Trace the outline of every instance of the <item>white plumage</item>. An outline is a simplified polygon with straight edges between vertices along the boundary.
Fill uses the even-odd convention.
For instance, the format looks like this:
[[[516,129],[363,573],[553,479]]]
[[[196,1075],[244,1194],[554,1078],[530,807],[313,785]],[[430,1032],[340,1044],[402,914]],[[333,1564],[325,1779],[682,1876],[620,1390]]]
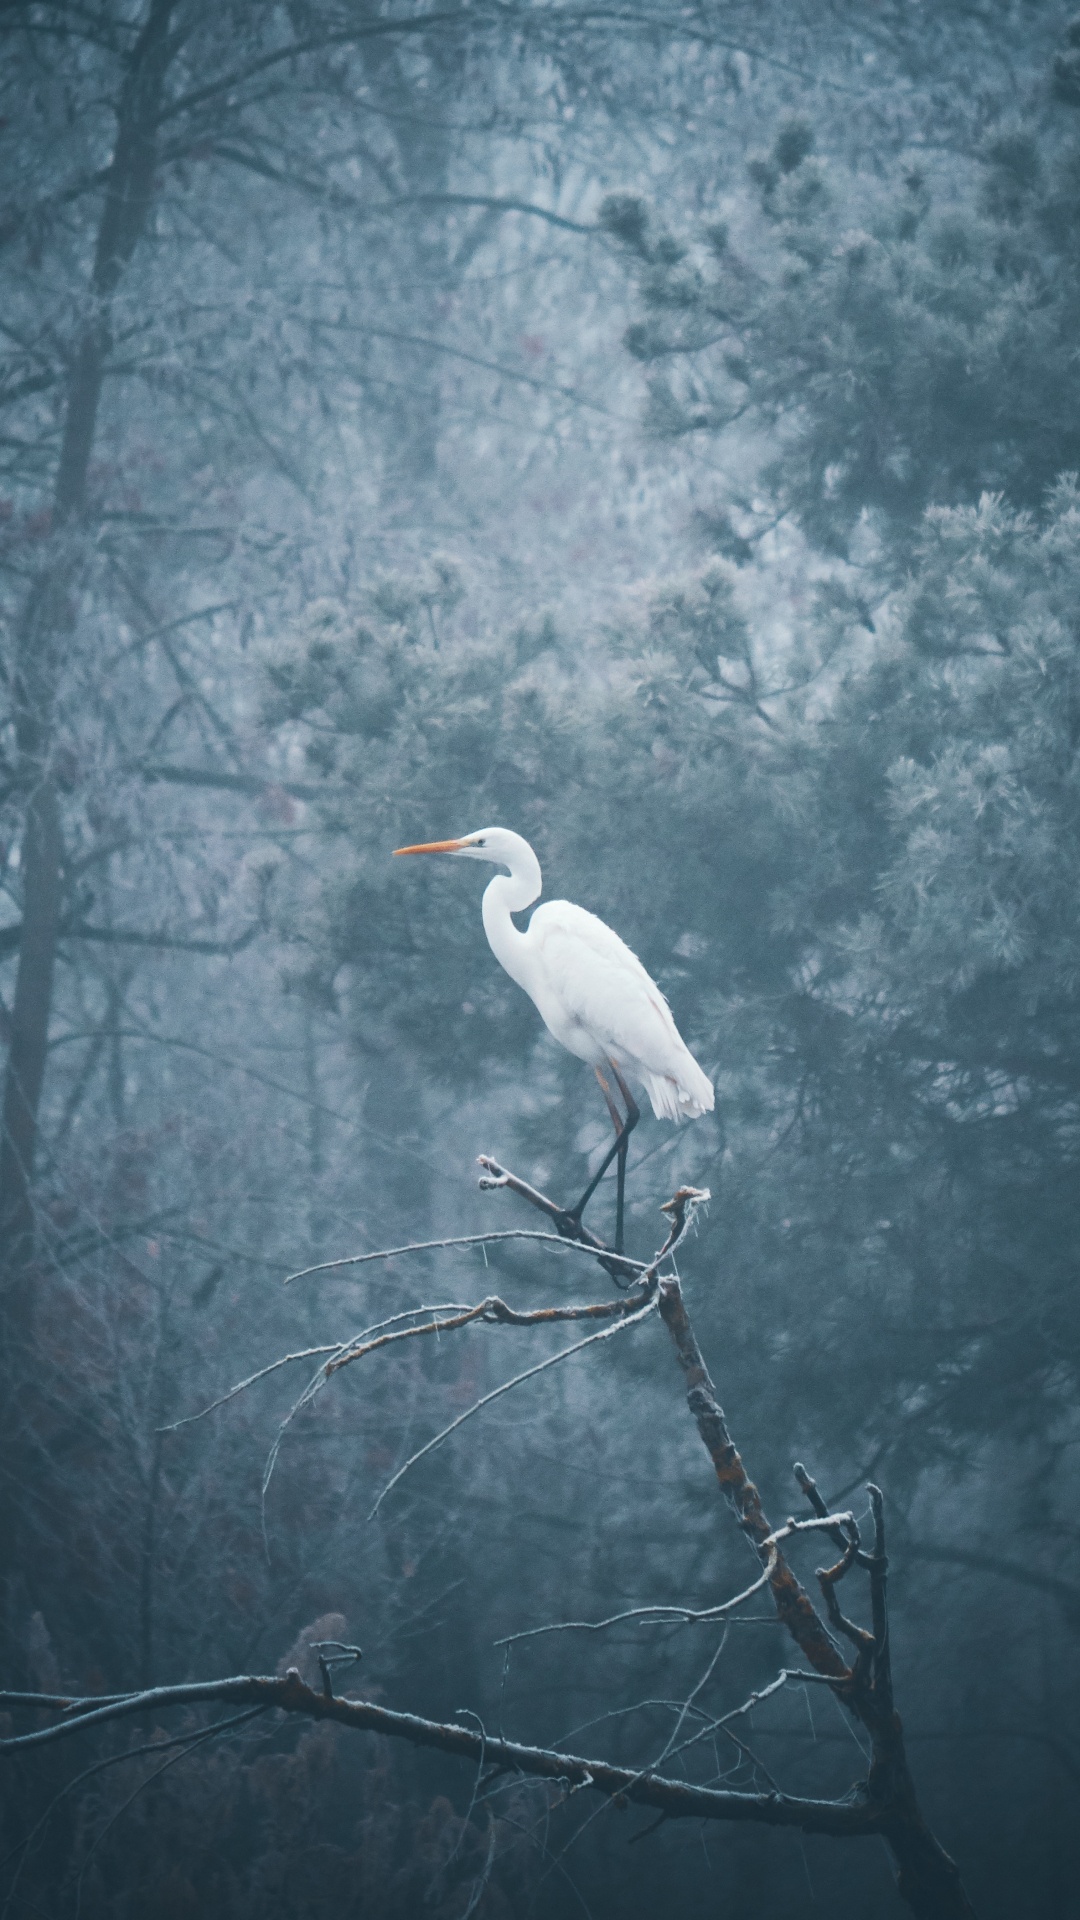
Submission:
[[[676,1121],[700,1116],[714,1108],[714,1087],[683,1042],[663,994],[636,956],[612,929],[590,912],[567,901],[549,901],[536,909],[526,930],[517,928],[511,916],[533,904],[542,890],[541,870],[534,851],[520,835],[496,826],[457,839],[398,849],[401,854],[441,852],[486,860],[509,870],[492,879],[483,896],[483,922],[492,951],[512,978],[529,994],[553,1036],[568,1050],[595,1068],[602,1085],[605,1066],[645,1087],[656,1116]]]

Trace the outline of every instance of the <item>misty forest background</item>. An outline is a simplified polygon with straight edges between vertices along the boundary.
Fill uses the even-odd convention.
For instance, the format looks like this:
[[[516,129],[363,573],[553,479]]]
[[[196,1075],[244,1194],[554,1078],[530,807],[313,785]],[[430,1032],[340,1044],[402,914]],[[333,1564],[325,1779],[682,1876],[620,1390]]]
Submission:
[[[6,0],[0,11],[0,1005],[8,1062],[2,1139],[4,1684],[95,1692],[301,1663],[311,1637],[362,1643],[361,1690],[386,1703],[616,1758],[654,1749],[716,1648],[707,1628],[647,1626],[494,1646],[520,1629],[652,1602],[706,1607],[752,1577],[691,1428],[669,1352],[632,1334],[506,1396],[415,1469],[369,1525],[371,1500],[408,1453],[500,1379],[560,1343],[483,1328],[352,1368],[292,1424],[261,1511],[263,1465],[299,1380],[287,1369],[200,1422],[163,1431],[268,1362],[425,1301],[571,1299],[589,1290],[576,1262],[467,1250],[280,1285],[291,1269],[401,1242],[533,1222],[474,1183],[482,1150],[569,1200],[610,1129],[591,1075],[556,1047],[485,946],[475,866],[391,861],[394,845],[505,823],[536,844],[547,888],[599,911],[643,957],[718,1090],[716,1115],[679,1130],[644,1120],[630,1152],[630,1252],[660,1244],[659,1204],[684,1180],[714,1195],[681,1264],[688,1300],[732,1427],[776,1519],[792,1510],[794,1457],[840,1502],[879,1480],[889,1515],[896,1680],[923,1804],[984,1916],[1065,1912],[1080,1866],[1080,1524],[1080,1180],[1080,26],[1043,1],[628,5],[488,0],[391,9],[383,0]],[[630,1846],[645,1817],[520,1787],[470,1812],[470,1769],[335,1728],[259,1721],[160,1770],[152,1755],[73,1778],[154,1728],[29,1753],[6,1773],[2,1834],[12,1915],[443,1916],[900,1914],[883,1847],[677,1822]],[[793,1789],[842,1794],[863,1761],[837,1703],[789,1690],[754,1714],[753,1753]],[[707,1697],[734,1706],[785,1657],[763,1609],[728,1633]],[[731,1747],[724,1774],[748,1784],[756,1764]]]

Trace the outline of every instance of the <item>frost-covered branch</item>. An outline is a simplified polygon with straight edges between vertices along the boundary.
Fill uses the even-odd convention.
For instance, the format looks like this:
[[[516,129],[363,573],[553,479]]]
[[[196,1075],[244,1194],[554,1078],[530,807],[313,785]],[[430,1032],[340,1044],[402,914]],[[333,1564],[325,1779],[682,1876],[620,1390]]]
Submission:
[[[780,1542],[798,1533],[820,1528],[828,1529],[851,1520],[852,1515],[846,1513],[803,1521],[790,1520],[764,1543],[768,1562],[760,1577],[735,1596],[711,1607],[698,1610],[661,1605],[632,1608],[595,1622],[573,1621],[551,1623],[501,1638],[496,1644],[506,1646],[552,1633],[575,1631],[598,1632],[629,1621],[640,1620],[658,1624],[671,1623],[699,1624],[722,1620],[758,1593],[768,1584],[778,1556]]]
[[[100,1708],[63,1719],[52,1726],[0,1742],[0,1757],[68,1738],[86,1726],[178,1707],[212,1704],[269,1709],[397,1738],[498,1770],[555,1781],[567,1787],[588,1787],[610,1798],[657,1808],[668,1817],[748,1822],[839,1836],[878,1832],[872,1811],[843,1802],[722,1790],[650,1774],[640,1776],[631,1769],[503,1739],[450,1722],[440,1723],[417,1715],[398,1712],[367,1701],[344,1698],[308,1687],[294,1668],[284,1676],[233,1676],[223,1680],[151,1689],[114,1699]],[[39,1695],[0,1694],[0,1703],[10,1708],[41,1701]]]

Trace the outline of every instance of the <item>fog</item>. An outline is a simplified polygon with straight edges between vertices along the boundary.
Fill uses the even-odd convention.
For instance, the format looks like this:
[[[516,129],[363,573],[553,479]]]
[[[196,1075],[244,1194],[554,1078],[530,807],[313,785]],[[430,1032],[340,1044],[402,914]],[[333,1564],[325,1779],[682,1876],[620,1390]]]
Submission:
[[[963,1915],[1014,1920],[1067,1910],[1077,1875],[1080,1256],[1080,384],[1080,26],[1058,5],[562,4],[8,0],[0,9],[0,1307],[2,1326],[2,1911],[87,1920],[343,1920]],[[640,956],[715,1090],[715,1109],[676,1126],[645,1110],[627,1145],[625,1254],[617,1263],[614,1163],[579,1221],[571,1209],[613,1142],[603,1094],[489,950],[479,904],[491,867],[392,852],[498,824],[536,848],[547,898],[590,908]]]

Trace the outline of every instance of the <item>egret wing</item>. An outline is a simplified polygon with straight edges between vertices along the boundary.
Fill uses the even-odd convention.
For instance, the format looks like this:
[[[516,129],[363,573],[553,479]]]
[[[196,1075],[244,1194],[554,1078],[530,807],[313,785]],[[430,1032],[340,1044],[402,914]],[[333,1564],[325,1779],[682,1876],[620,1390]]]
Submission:
[[[610,927],[588,911],[569,902],[554,901],[537,909],[530,926],[542,962],[546,989],[569,1021],[590,1035],[603,1055],[638,1064],[654,1073],[672,1075],[681,1064],[686,1052],[663,994],[634,953]]]

